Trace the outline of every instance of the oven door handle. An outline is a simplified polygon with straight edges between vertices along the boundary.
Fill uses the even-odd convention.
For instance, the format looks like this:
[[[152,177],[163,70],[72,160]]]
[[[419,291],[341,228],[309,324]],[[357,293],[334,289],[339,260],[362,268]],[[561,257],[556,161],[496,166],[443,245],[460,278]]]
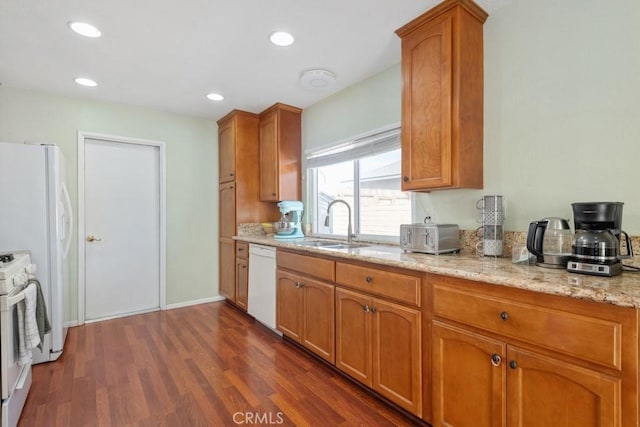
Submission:
[[[6,295],[0,296],[0,307],[2,311],[8,311],[15,305],[20,301],[24,300],[25,296],[23,291],[18,292],[12,295]]]

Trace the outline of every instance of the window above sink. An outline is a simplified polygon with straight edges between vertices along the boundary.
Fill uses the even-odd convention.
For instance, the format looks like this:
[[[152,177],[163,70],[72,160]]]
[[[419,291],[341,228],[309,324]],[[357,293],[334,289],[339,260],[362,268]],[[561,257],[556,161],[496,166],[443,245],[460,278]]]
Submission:
[[[353,213],[353,230],[357,238],[374,241],[398,242],[400,224],[411,222],[412,202],[412,193],[401,191],[400,148],[400,124],[381,129],[317,150],[306,153],[308,182],[307,209],[313,213],[313,225],[314,235],[333,237],[345,237],[347,233],[348,215],[346,207],[337,205],[330,210],[331,220],[328,227],[324,223],[328,205],[335,199],[343,199],[351,206]]]

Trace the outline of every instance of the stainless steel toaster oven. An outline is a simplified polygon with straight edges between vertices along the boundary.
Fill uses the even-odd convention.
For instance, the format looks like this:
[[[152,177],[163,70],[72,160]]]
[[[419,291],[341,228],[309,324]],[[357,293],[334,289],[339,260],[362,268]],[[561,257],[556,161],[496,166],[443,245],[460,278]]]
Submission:
[[[416,223],[417,224],[402,224],[400,227],[400,246],[404,251],[425,253],[430,254],[436,254],[456,252],[460,251],[459,228],[457,224]]]

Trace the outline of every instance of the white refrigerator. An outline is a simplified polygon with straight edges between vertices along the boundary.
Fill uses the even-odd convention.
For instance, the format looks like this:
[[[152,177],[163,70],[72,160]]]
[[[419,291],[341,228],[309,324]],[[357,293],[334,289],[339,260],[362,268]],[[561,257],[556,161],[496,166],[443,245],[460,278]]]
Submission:
[[[72,237],[73,221],[70,198],[66,186],[66,169],[64,159],[58,147],[53,145],[40,145],[13,143],[0,143],[0,252],[24,249],[31,251],[31,261],[37,265],[36,278],[40,281],[52,330],[45,335],[42,352],[37,348],[33,350],[33,364],[56,360],[62,353],[69,320],[69,251]]]

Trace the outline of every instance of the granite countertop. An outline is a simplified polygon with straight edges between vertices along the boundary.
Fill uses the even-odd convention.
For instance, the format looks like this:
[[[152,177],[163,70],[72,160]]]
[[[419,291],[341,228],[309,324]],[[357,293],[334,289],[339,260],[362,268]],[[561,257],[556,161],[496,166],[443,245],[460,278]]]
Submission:
[[[550,294],[564,296],[620,306],[640,308],[640,272],[627,272],[615,277],[603,277],[570,273],[562,269],[548,269],[535,266],[514,264],[508,258],[497,258],[458,254],[431,255],[415,253],[406,253],[397,246],[372,245],[366,247],[343,249],[334,249],[303,246],[300,241],[276,240],[270,236],[240,235],[236,240],[286,249],[290,249],[340,258],[363,261],[384,265],[460,278]],[[313,238],[306,238],[301,241],[320,240]]]

